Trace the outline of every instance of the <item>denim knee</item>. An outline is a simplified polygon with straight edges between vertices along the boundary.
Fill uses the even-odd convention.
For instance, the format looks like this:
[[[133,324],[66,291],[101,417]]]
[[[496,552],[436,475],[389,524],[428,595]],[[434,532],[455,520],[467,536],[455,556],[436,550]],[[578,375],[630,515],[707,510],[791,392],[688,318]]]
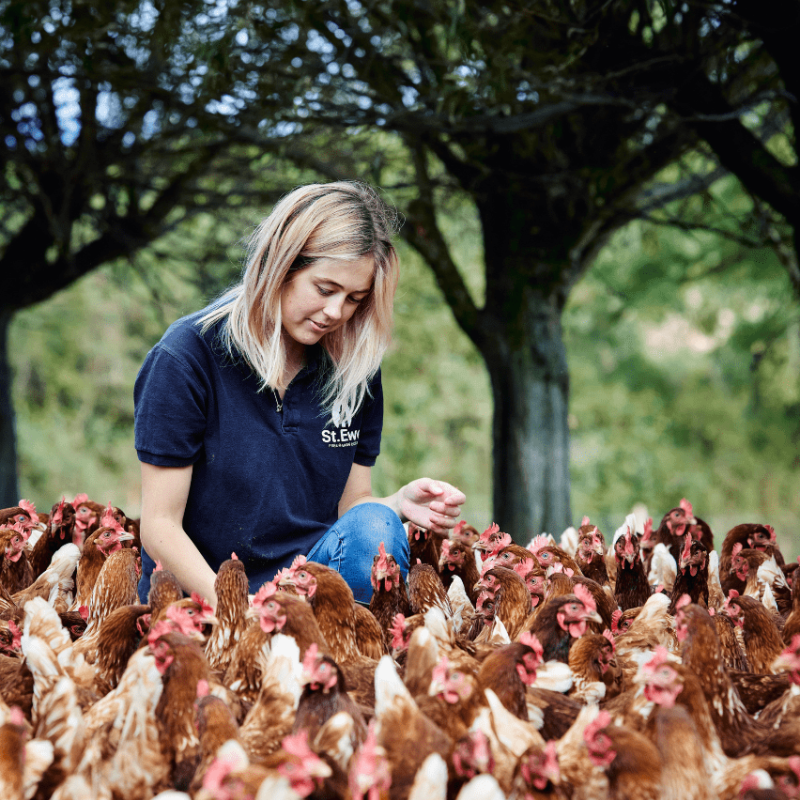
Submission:
[[[308,559],[325,563],[340,572],[352,589],[356,600],[366,603],[370,600],[372,593],[370,574],[374,556],[378,554],[380,544],[384,543],[385,551],[393,555],[405,580],[408,569],[409,549],[406,531],[397,514],[385,505],[377,503],[364,503],[353,507],[336,522],[308,554]]]
[[[394,556],[405,579],[408,570],[409,546],[406,530],[396,513],[386,506],[378,503],[364,503],[356,506],[346,513],[334,527],[346,528],[353,537],[353,543],[358,542],[358,550],[363,551],[371,566],[373,557],[378,554],[380,543],[384,544],[386,552]]]

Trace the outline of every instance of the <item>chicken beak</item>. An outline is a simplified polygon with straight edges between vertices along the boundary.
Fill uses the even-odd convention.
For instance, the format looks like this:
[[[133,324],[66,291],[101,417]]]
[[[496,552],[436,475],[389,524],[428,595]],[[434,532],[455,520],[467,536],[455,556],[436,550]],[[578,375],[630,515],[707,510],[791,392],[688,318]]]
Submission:
[[[587,614],[584,618],[588,621],[592,621],[598,623],[604,622],[599,614],[596,610]]]
[[[122,532],[119,537],[119,541],[130,541],[135,539],[135,537],[132,533],[128,532]]]

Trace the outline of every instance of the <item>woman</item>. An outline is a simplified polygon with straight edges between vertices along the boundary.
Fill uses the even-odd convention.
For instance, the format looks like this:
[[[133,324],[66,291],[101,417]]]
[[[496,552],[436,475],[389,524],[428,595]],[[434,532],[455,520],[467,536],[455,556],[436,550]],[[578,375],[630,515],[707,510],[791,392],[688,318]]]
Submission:
[[[382,397],[379,364],[389,342],[398,263],[391,241],[393,218],[374,191],[360,183],[340,182],[302,187],[285,196],[254,233],[242,282],[205,310],[177,321],[147,356],[135,384],[135,439],[142,470],[142,577],[138,591],[144,603],[156,559],[175,574],[186,591],[197,591],[216,606],[214,584],[217,567],[234,552],[245,564],[252,592],[300,554],[340,570],[359,602],[370,601],[369,570],[382,540],[406,573],[409,550],[403,520],[443,533],[453,526],[466,497],[455,487],[425,478],[415,480],[385,499],[372,497],[370,470],[378,455],[382,422]]]

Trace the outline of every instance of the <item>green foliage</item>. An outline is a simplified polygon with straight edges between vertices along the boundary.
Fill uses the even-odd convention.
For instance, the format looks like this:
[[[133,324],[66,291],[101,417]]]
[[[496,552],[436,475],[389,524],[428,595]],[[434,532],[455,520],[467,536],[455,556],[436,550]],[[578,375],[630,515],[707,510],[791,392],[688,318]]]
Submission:
[[[636,223],[617,234],[573,293],[565,313],[565,337],[570,355],[573,504],[576,514],[588,513],[613,531],[621,512],[641,501],[656,519],[685,496],[720,536],[737,522],[762,519],[773,523],[784,542],[793,540],[800,504],[795,488],[800,477],[798,405],[800,398],[800,318],[785,271],[771,249],[746,249],[716,234],[702,231],[689,235],[671,229]]]
[[[796,491],[800,468],[800,320],[784,271],[771,251],[747,249],[710,231],[690,233],[637,222],[617,234],[573,292],[563,319],[571,373],[572,484],[575,519],[586,513],[608,533],[636,503],[644,503],[656,520],[685,495],[720,537],[735,522],[758,519],[774,523],[783,542],[791,541],[800,506]],[[240,238],[258,217],[247,211],[237,220],[217,225],[202,216],[129,264],[120,262],[86,277],[46,303],[16,315],[12,330],[22,492],[44,508],[61,496],[84,491],[103,502],[111,499],[134,515],[139,509],[139,471],[132,440],[132,386],[143,356],[172,320],[201,306],[239,276]],[[414,252],[401,245],[402,274],[395,305],[395,340],[384,362],[385,422],[382,453],[373,475],[376,494],[387,494],[409,479],[423,475],[450,481],[468,493],[465,517],[480,527],[491,522],[491,394],[482,358],[455,324],[431,274]],[[454,204],[442,227],[475,297],[482,292],[479,224],[470,208]]]

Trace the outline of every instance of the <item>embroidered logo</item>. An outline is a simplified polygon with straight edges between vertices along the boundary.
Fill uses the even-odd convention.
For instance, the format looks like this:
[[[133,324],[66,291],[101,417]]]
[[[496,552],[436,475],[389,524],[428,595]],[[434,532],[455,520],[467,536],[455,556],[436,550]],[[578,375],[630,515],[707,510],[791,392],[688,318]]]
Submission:
[[[348,447],[355,446],[359,439],[361,429],[351,430],[345,426],[337,430],[323,430],[321,434],[323,442],[330,447]]]

